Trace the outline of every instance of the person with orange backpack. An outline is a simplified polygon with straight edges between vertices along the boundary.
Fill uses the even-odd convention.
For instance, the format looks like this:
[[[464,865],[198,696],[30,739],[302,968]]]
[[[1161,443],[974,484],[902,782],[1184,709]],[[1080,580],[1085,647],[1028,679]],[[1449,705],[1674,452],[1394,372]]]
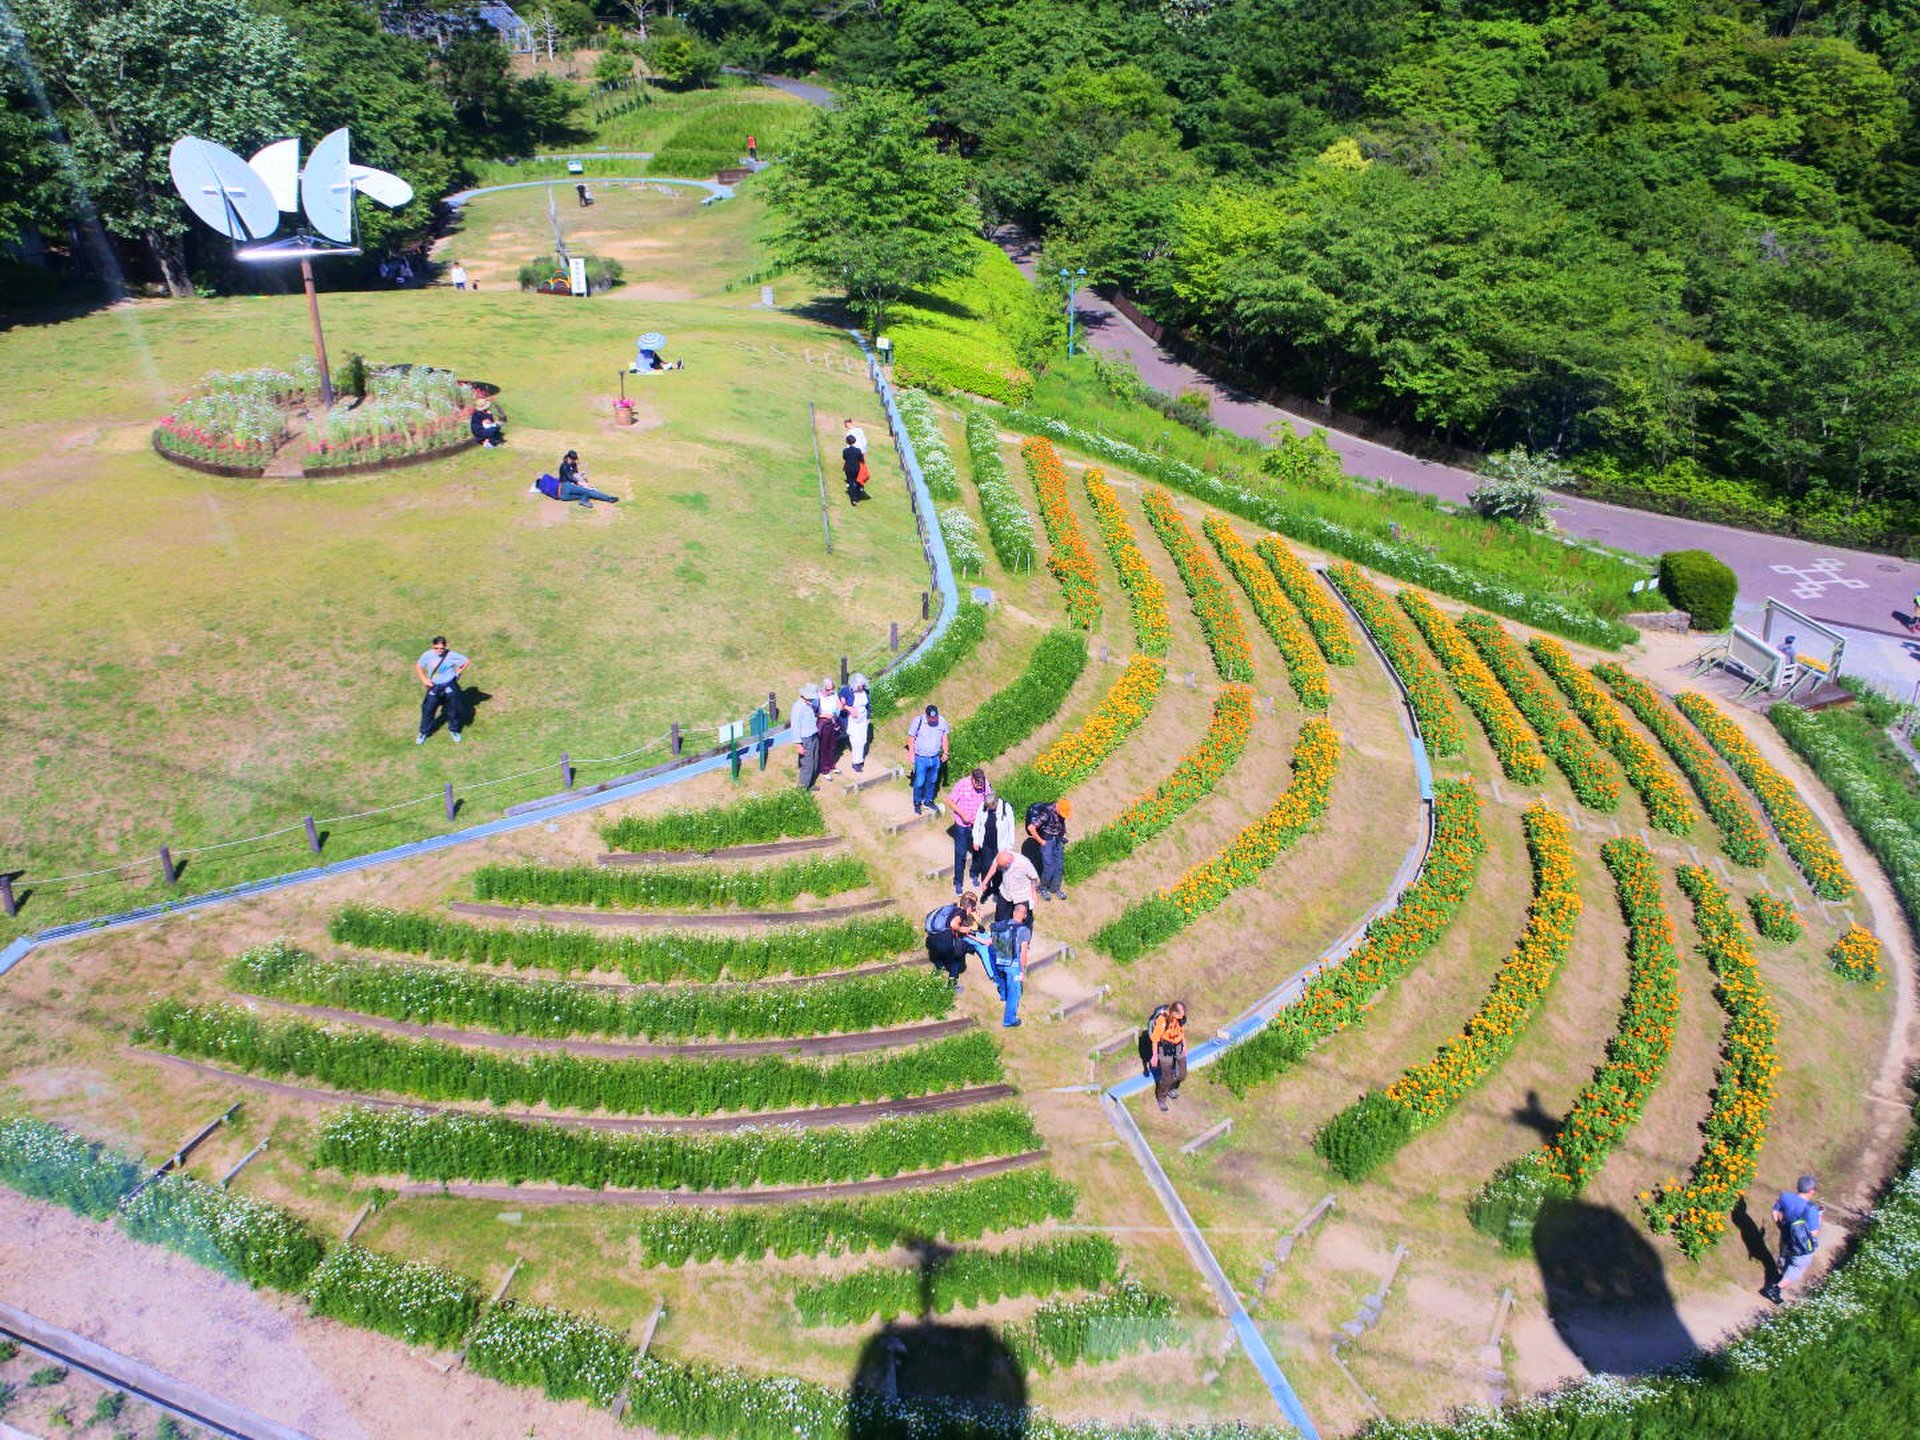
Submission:
[[[1154,1078],[1156,1100],[1161,1111],[1167,1111],[1169,1098],[1178,1098],[1180,1086],[1187,1076],[1187,1048],[1184,1028],[1187,1012],[1183,1001],[1177,1000],[1154,1009],[1141,1035],[1139,1047],[1144,1074]]]

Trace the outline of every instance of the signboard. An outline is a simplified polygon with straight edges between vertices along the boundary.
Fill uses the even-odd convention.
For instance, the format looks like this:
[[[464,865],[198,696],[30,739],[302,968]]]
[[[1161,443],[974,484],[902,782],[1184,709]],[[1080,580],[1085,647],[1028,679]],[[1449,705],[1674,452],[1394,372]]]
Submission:
[[[570,291],[576,296],[585,297],[588,293],[588,284],[585,258],[575,256],[568,259]]]
[[[718,728],[718,743],[722,745],[731,744],[743,738],[747,733],[747,721],[726,723]]]

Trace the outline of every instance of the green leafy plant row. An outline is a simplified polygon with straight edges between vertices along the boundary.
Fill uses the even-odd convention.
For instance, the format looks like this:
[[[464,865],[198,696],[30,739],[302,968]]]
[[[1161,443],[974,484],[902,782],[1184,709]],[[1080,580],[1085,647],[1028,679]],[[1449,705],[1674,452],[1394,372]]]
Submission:
[[[1342,750],[1338,735],[1326,720],[1314,718],[1304,724],[1291,761],[1292,779],[1275,803],[1212,858],[1192,867],[1164,892],[1134,903],[1093,935],[1093,942],[1123,964],[1130,963],[1222,903],[1234,890],[1254,882],[1286,850],[1310,829],[1326,808]]]
[[[966,418],[966,440],[973,475],[991,544],[1003,567],[1020,574],[1032,570],[1036,556],[1032,517],[1008,474],[1000,450],[997,427],[986,413],[970,408]]]
[[[766,1206],[711,1208],[675,1207],[645,1211],[636,1217],[633,1231],[648,1264],[671,1266],[712,1261],[856,1254],[935,1241],[955,1243],[1071,1217],[1078,1199],[1075,1188],[1049,1170],[1034,1167],[988,1178],[867,1197]]]
[[[1665,1073],[1679,1010],[1678,955],[1674,927],[1661,892],[1658,867],[1652,853],[1636,838],[1616,838],[1602,845],[1602,857],[1614,879],[1622,914],[1628,925],[1628,985],[1614,1034],[1607,1043],[1604,1061],[1575,1098],[1557,1133],[1548,1141],[1499,1169],[1467,1206],[1473,1225],[1517,1254],[1530,1250],[1536,1221],[1547,1200],[1580,1194],[1640,1117],[1646,1101]]]
[[[1459,695],[1479,719],[1504,773],[1517,784],[1537,784],[1546,774],[1547,759],[1535,735],[1495,675],[1451,619],[1421,593],[1410,589],[1399,592],[1399,603],[1423,635]]]
[[[660,1040],[802,1036],[865,1031],[940,1017],[951,1010],[954,994],[939,973],[913,968],[801,985],[742,985],[682,987],[624,992],[554,980],[522,980],[431,965],[317,958],[281,939],[248,951],[229,963],[227,979],[235,989],[272,998],[357,1011],[415,1023],[476,1026],[512,1034],[543,1036],[602,1035]]]
[[[409,1343],[445,1348],[452,1346],[473,1327],[481,1308],[480,1290],[472,1281],[428,1262],[407,1261],[347,1243],[329,1253],[309,1277],[305,1292],[314,1312],[353,1325],[386,1333]]]
[[[1357,651],[1345,612],[1329,596],[1310,570],[1277,535],[1264,535],[1254,543],[1255,552],[1267,565],[1280,587],[1297,608],[1328,663],[1341,666],[1351,666],[1357,661]]]
[[[896,390],[896,406],[905,425],[930,495],[937,501],[958,501],[962,494],[953,457],[940,429],[937,413],[932,402],[924,392],[909,387]]]
[[[1326,575],[1352,607],[1385,656],[1405,690],[1424,742],[1434,756],[1450,756],[1464,753],[1466,731],[1439,675],[1411,629],[1394,611],[1383,592],[1355,565],[1338,562],[1328,567]]]
[[[1268,566],[1225,520],[1215,514],[1206,516],[1202,528],[1247,597],[1261,623],[1283,657],[1294,694],[1309,711],[1324,712],[1330,703],[1330,683],[1326,664],[1317,643]]]
[[[1503,626],[1491,616],[1476,612],[1465,615],[1458,623],[1539,736],[1545,750],[1567,778],[1577,799],[1586,807],[1605,814],[1617,810],[1620,800],[1620,785],[1614,767],[1555,692],[1530,667],[1520,647]]]
[[[1243,753],[1254,722],[1254,697],[1250,686],[1228,685],[1216,698],[1209,727],[1200,745],[1181,760],[1171,775],[1150,794],[1135,800],[1115,820],[1068,847],[1064,859],[1064,877],[1075,884],[1129,855],[1163,831],[1212,790]]]
[[[1502,1063],[1541,1004],[1567,953],[1581,907],[1568,822],[1539,803],[1525,811],[1524,822],[1533,865],[1533,899],[1521,937],[1502,964],[1485,999],[1460,1030],[1446,1040],[1428,1062],[1409,1070],[1383,1091],[1371,1091],[1323,1125],[1314,1140],[1316,1150],[1344,1179],[1360,1181],[1384,1164],[1415,1135],[1441,1121],[1461,1099]]]
[[[1031,1371],[1041,1372],[1082,1363],[1097,1363],[1144,1350],[1158,1350],[1176,1346],[1182,1337],[1176,1309],[1169,1297],[1146,1289],[1125,1276],[1110,1289],[1086,1300],[1052,1302],[1042,1305],[1030,1321],[1005,1332],[1003,1338],[1018,1361]]]
[[[1084,1234],[1000,1250],[935,1251],[917,1268],[875,1266],[796,1287],[792,1301],[804,1324],[816,1326],[844,1325],[919,1313],[930,1314],[993,1303],[1007,1297],[1046,1294],[1067,1290],[1094,1290],[1118,1278],[1119,1250],[1106,1235]]]
[[[784,838],[821,836],[828,830],[814,793],[795,789],[783,789],[728,805],[694,809],[676,809],[657,816],[623,816],[602,827],[601,836],[611,851],[694,851],[773,842]]]
[[[267,1020],[230,1005],[194,1006],[167,998],[151,1005],[140,1040],[181,1054],[198,1056],[252,1073],[310,1079],[350,1092],[385,1092],[435,1101],[484,1100],[496,1104],[542,1104],[565,1110],[635,1115],[699,1115],[848,1104],[932,1093],[998,1081],[1002,1075],[998,1048],[984,1032],[961,1033],[893,1053],[817,1062],[765,1055],[738,1059],[610,1060],[562,1052],[532,1053],[490,1051],[366,1030],[344,1030],[293,1020]]]
[[[349,1107],[333,1114],[321,1128],[314,1163],[351,1173],[436,1180],[539,1181],[590,1188],[709,1190],[768,1185],[814,1185],[896,1175],[1039,1149],[1041,1141],[1025,1109],[1010,1104],[878,1121],[865,1127],[768,1128],[692,1136],[666,1133],[619,1134],[548,1124],[527,1124],[481,1114],[448,1114]]]
[[[875,725],[898,714],[910,701],[935,689],[942,681],[970,657],[985,635],[987,607],[963,598],[947,628],[925,653],[873,680],[868,694],[871,719]]]
[[[618,971],[637,983],[726,978],[743,981],[778,975],[809,975],[856,968],[892,957],[920,943],[914,927],[898,915],[849,921],[832,927],[792,929],[768,936],[741,937],[675,934],[640,937],[610,936],[575,927],[481,925],[422,913],[354,905],[340,910],[329,923],[330,938],[341,944],[471,963],[572,971]]]
[[[853,856],[811,858],[763,868],[693,866],[639,867],[488,865],[473,872],[474,893],[479,900],[511,903],[583,905],[599,908],[640,908],[678,906],[702,908],[767,906],[788,903],[803,894],[824,897],[867,886],[872,878],[863,860]]]
[[[955,573],[962,578],[980,575],[984,568],[984,552],[981,547],[978,528],[970,515],[957,504],[942,509],[939,513],[942,540]]]
[[[1012,408],[1000,418],[1007,427],[1027,434],[1051,437],[1140,474],[1149,476],[1250,522],[1424,588],[1509,616],[1527,625],[1608,649],[1618,649],[1638,637],[1632,628],[1545,596],[1516,588],[1508,574],[1467,570],[1431,555],[1424,546],[1368,534],[1314,513],[1308,504],[1287,495],[1260,495],[1170,456],[1154,454],[1114,438],[1083,430],[1055,418]]]
[[[251,1286],[296,1291],[303,1287],[323,1257],[324,1243],[303,1220],[267,1202],[208,1184],[176,1170],[155,1182],[120,1208],[119,1224],[134,1239],[176,1250],[202,1266],[242,1279]]]
[[[1248,683],[1253,680],[1252,651],[1231,589],[1186,522],[1171,495],[1164,490],[1150,487],[1141,496],[1145,515],[1172,558],[1186,588],[1206,642],[1222,681]]]
[[[1239,1095],[1295,1066],[1319,1040],[1361,1022],[1380,996],[1401,979],[1442,936],[1474,885],[1486,841],[1480,818],[1480,800],[1469,782],[1439,779],[1435,785],[1433,842],[1420,875],[1402,894],[1393,909],[1369,922],[1364,938],[1344,960],[1310,978],[1298,999],[1247,1041],[1226,1051],[1206,1074]]]
[[[1084,634],[1062,628],[1043,635],[1035,647],[1021,676],[992,696],[955,727],[949,739],[950,772],[959,776],[1000,756],[1055,717],[1088,662],[1088,650]]]
[[[1682,780],[1648,740],[1627,723],[1619,705],[1556,639],[1537,635],[1528,647],[1541,668],[1551,677],[1592,733],[1618,760],[1628,782],[1642,798],[1653,827],[1675,835],[1689,835],[1696,817]]]
[[[0,1184],[35,1199],[47,1201],[94,1220],[106,1220],[141,1178],[140,1166],[102,1144],[85,1139],[55,1125],[25,1115],[0,1118]]]
[[[607,1408],[628,1384],[636,1356],[635,1347],[612,1328],[565,1311],[511,1299],[489,1308],[469,1341],[464,1364],[474,1372],[508,1384],[538,1387],[555,1400],[583,1400]]]
[[[1767,852],[1766,835],[1758,816],[1696,732],[1664,701],[1650,684],[1626,671],[1616,663],[1608,660],[1593,668],[1593,674],[1608,685],[1616,695],[1652,733],[1690,781],[1705,810],[1722,834],[1722,851],[1736,864],[1755,869],[1764,863]]]

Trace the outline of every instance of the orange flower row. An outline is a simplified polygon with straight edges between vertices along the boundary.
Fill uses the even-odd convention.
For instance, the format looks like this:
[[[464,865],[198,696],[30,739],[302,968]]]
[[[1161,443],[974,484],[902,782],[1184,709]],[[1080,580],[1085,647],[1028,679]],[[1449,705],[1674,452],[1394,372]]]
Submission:
[[[1674,703],[1747,785],[1769,817],[1780,840],[1817,895],[1828,900],[1842,900],[1854,892],[1838,852],[1790,781],[1765,759],[1744,733],[1703,695],[1688,691],[1677,696]]]
[[[1578,893],[1569,822],[1538,802],[1527,809],[1523,818],[1533,865],[1533,899],[1522,935],[1497,974],[1488,996],[1459,1032],[1442,1044],[1432,1060],[1406,1073],[1385,1090],[1386,1099],[1406,1112],[1415,1131],[1430,1126],[1497,1067],[1537,1011],[1568,952],[1583,904]]]
[[[1079,727],[1053,741],[1034,760],[1032,769],[1056,783],[1056,792],[1063,792],[1081,781],[1111,754],[1151,712],[1166,674],[1163,661],[1139,654],[1130,660],[1104,699]]]
[[[1722,1038],[1722,1062],[1716,1074],[1711,1109],[1702,1128],[1704,1144],[1687,1181],[1672,1180],[1639,1195],[1648,1224],[1657,1233],[1672,1233],[1684,1254],[1694,1259],[1716,1244],[1728,1229],[1728,1216],[1755,1176],[1758,1152],[1765,1138],[1780,1068],[1774,1048],[1778,1021],[1741,927],[1726,894],[1702,866],[1682,866],[1678,872],[1679,884],[1692,900],[1706,958],[1718,981],[1714,991],[1727,1016]]]
[[[1763,864],[1767,851],[1765,835],[1758,816],[1716,760],[1712,752],[1659,696],[1652,686],[1609,660],[1594,667],[1592,674],[1606,683],[1627,707],[1646,725],[1690,780],[1707,813],[1722,833],[1724,853],[1736,864],[1751,868]]]
[[[1426,656],[1412,630],[1395,614],[1384,593],[1356,566],[1341,560],[1330,565],[1325,573],[1347,599],[1380,648],[1404,688],[1423,740],[1434,755],[1460,755],[1465,749],[1465,729],[1439,675]]]
[[[1282,589],[1296,606],[1329,663],[1345,666],[1355,663],[1356,649],[1344,612],[1333,602],[1308,568],[1278,536],[1269,534],[1255,542],[1254,550],[1265,561]]]
[[[1329,675],[1322,654],[1275,578],[1253,550],[1223,518],[1211,514],[1202,522],[1204,531],[1249,598],[1255,612],[1287,663],[1290,682],[1301,703],[1311,710],[1324,711],[1330,703]]]
[[[1748,906],[1756,931],[1764,938],[1781,943],[1790,943],[1799,939],[1803,932],[1803,921],[1791,902],[1769,893],[1762,893],[1749,896]]]
[[[1037,492],[1042,520],[1051,545],[1047,566],[1062,587],[1070,624],[1089,630],[1099,620],[1101,609],[1095,560],[1070,505],[1065,467],[1051,441],[1032,436],[1021,443],[1022,454]]]
[[[1629,783],[1642,798],[1654,827],[1679,836],[1690,833],[1696,816],[1681,779],[1639,732],[1627,724],[1620,707],[1579,664],[1558,640],[1537,635],[1528,646],[1535,659],[1560,688],[1574,710],[1601,743],[1617,758]]]
[[[1425,638],[1463,701],[1478,717],[1505,775],[1519,784],[1537,784],[1546,774],[1547,760],[1536,737],[1496,677],[1453,622],[1423,594],[1410,588],[1401,590],[1398,601]]]
[[[1470,612],[1458,623],[1540,737],[1543,746],[1567,778],[1577,799],[1587,808],[1608,814],[1618,808],[1621,790],[1615,772],[1600,749],[1551,688],[1532,670],[1519,646],[1498,620],[1482,612]]]
[[[1828,951],[1828,959],[1836,971],[1849,980],[1882,982],[1881,944],[1874,935],[1856,923],[1850,923],[1848,928]]]
[[[1149,522],[1169,551],[1185,585],[1221,678],[1229,682],[1251,682],[1254,674],[1251,647],[1228,585],[1187,525],[1169,491],[1153,486],[1143,495],[1143,506]]]
[[[1165,656],[1171,640],[1171,625],[1165,588],[1146,561],[1115,490],[1098,468],[1087,469],[1083,481],[1094,509],[1096,521],[1130,603],[1132,620],[1140,650],[1147,655]]]

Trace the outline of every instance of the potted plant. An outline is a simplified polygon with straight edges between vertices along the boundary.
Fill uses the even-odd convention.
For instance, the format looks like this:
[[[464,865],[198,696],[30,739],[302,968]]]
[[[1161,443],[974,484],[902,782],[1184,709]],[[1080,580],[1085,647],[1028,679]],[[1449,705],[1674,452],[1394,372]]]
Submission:
[[[636,417],[633,400],[623,395],[614,401],[614,410],[617,422],[626,425],[636,424]]]

